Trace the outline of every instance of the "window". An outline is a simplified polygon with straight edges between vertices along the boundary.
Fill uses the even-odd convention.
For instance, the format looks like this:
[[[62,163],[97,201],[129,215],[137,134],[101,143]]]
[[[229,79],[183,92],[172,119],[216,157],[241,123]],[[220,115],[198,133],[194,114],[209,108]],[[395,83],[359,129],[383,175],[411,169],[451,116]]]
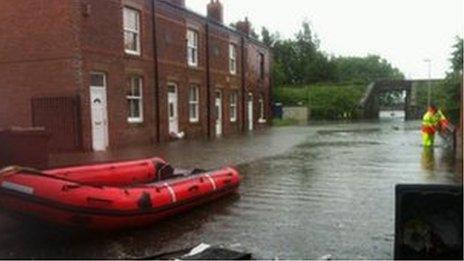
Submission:
[[[259,63],[260,77],[262,79],[264,79],[265,73],[265,57],[263,53],[260,53],[259,55],[259,59],[260,65]]]
[[[187,34],[187,45],[188,65],[190,66],[194,66],[194,67],[198,66],[198,34],[196,31],[188,29]]]
[[[259,121],[260,123],[264,123],[266,122],[265,117],[265,111],[263,95],[260,95],[258,103],[259,103]]]
[[[237,91],[234,91],[230,96],[230,121],[232,122],[236,122],[237,120],[237,107],[238,95]]]
[[[96,72],[92,72],[90,75],[90,86],[93,87],[105,87],[105,75],[104,73]]]
[[[237,61],[236,63],[237,57],[237,50],[235,45],[234,44],[230,44],[229,47],[229,65],[230,73],[232,74],[236,74],[237,68],[236,69]]]
[[[123,15],[124,37],[124,44],[125,52],[129,54],[140,55],[140,15],[139,11],[130,8],[124,7]]]
[[[143,122],[143,106],[142,83],[142,77],[135,76],[130,78],[129,85],[129,89],[128,93],[126,97],[128,104],[128,123],[139,123]]]
[[[199,88],[195,86],[191,86],[189,90],[189,118],[191,123],[195,123],[199,122]]]

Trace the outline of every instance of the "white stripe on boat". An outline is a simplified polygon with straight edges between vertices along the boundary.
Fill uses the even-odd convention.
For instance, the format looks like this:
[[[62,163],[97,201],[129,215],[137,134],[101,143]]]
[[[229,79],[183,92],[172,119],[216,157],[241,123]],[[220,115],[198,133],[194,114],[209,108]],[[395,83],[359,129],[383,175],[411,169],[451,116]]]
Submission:
[[[34,188],[23,185],[18,184],[6,181],[3,181],[1,187],[3,188],[26,194],[33,195],[34,193]]]
[[[212,185],[213,187],[214,192],[217,188],[216,185],[216,184],[214,180],[210,175],[211,174],[205,174],[205,175],[208,179]]]
[[[163,184],[166,186],[171,195],[172,201],[174,203],[176,203],[177,199],[176,198],[175,192],[171,186],[167,183]]]

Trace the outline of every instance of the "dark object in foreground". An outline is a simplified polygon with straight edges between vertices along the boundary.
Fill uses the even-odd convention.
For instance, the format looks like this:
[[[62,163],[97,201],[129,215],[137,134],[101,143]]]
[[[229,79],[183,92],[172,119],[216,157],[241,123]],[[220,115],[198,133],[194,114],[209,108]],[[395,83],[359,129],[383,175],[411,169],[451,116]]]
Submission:
[[[398,185],[396,188],[396,207],[395,242],[395,259],[428,259],[463,260],[463,190],[461,186],[434,185]]]
[[[201,244],[195,248],[186,249],[158,255],[150,257],[146,257],[141,260],[252,260],[252,254],[228,249],[221,247],[211,247],[205,244]],[[195,251],[196,248],[200,248],[206,246],[201,250],[194,254],[188,254],[192,251]]]

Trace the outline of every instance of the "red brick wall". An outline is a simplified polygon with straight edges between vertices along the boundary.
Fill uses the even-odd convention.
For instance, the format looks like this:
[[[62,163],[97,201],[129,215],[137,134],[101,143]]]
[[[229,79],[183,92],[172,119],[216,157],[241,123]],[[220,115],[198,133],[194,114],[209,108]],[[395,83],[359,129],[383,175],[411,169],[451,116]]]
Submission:
[[[0,1],[0,127],[15,126],[27,127],[32,125],[31,102],[31,97],[56,96],[76,96],[77,79],[76,74],[79,65],[77,53],[78,47],[77,30],[73,25],[77,17],[74,8],[77,4],[77,0],[64,1],[60,0],[19,0],[15,1]]]
[[[178,86],[179,130],[185,132],[188,138],[215,137],[214,92],[218,89],[222,91],[223,117],[223,133],[227,136],[241,131],[245,121],[242,101],[248,92],[254,93],[255,126],[258,126],[258,94],[264,94],[266,104],[269,103],[269,54],[267,49],[252,41],[245,40],[246,79],[242,79],[241,64],[241,44],[244,36],[209,22],[209,38],[206,34],[207,19],[166,3],[161,0],[156,0],[156,30],[157,60],[154,56],[152,0],[19,0],[15,1],[0,1],[0,113],[0,127],[13,125],[31,126],[31,97],[80,95],[83,149],[90,150],[92,145],[89,92],[89,76],[92,71],[105,72],[107,77],[108,115],[110,148],[142,144],[153,144],[159,137],[162,142],[168,140],[167,85],[171,82]],[[124,54],[123,37],[123,6],[127,6],[141,11],[141,56],[136,56]],[[140,124],[131,124],[127,122],[128,111],[126,98],[127,80],[131,74],[143,77],[144,122]],[[191,69],[187,64],[186,35],[187,27],[199,32],[199,66]],[[193,83],[200,88],[200,123],[189,123],[188,89]],[[229,42],[237,44],[237,75],[231,75],[229,71]],[[236,123],[230,122],[230,95],[234,90],[238,91],[238,118]],[[264,80],[258,79],[259,65],[257,55],[261,52],[266,55],[266,76]],[[209,83],[207,75],[208,68],[207,57],[209,57]],[[155,80],[156,64],[159,77]],[[207,42],[209,42],[209,53],[207,53]],[[270,115],[266,107],[266,118]],[[159,101],[154,99],[159,93]],[[244,93],[243,80],[246,84]]]
[[[159,103],[160,113],[160,134],[162,142],[168,140],[169,136],[168,114],[167,107],[168,84],[172,83],[177,86],[178,96],[179,130],[185,132],[188,138],[192,138],[207,137],[207,111],[206,107],[207,101],[206,66],[206,54],[205,22],[193,16],[181,13],[176,9],[161,2],[157,5],[156,11],[157,35],[160,99]],[[195,30],[198,34],[198,66],[194,68],[190,68],[187,63],[187,57],[186,38],[187,28]],[[200,114],[198,123],[190,123],[189,114],[188,93],[191,85],[196,85],[199,89]]]
[[[270,96],[271,95],[270,90],[270,59],[272,58],[268,49],[249,41],[248,41],[246,47],[247,56],[246,69],[246,91],[253,94],[253,114],[254,118],[253,120],[255,128],[262,128],[268,125],[271,119]],[[258,101],[261,94],[263,98],[265,106],[264,115],[267,123],[261,123],[258,121],[259,117],[259,106]],[[264,54],[264,78],[261,78],[260,69],[260,54]]]
[[[155,87],[154,76],[153,42],[151,5],[150,1],[132,0],[117,1],[113,0],[83,0],[83,4],[89,4],[91,12],[88,16],[82,18],[82,53],[84,66],[83,77],[84,88],[81,90],[84,143],[87,149],[91,149],[91,129],[89,87],[89,76],[92,71],[104,72],[107,76],[108,122],[110,147],[114,148],[132,145],[151,144],[156,141],[156,116],[154,102]],[[124,5],[140,11],[141,27],[141,55],[137,56],[125,54],[123,42],[123,9]],[[143,123],[135,124],[128,123],[128,107],[126,97],[128,78],[133,75],[140,76],[143,80]]]
[[[161,2],[157,7],[157,32],[159,59],[160,93],[161,98],[160,103],[160,133],[163,141],[168,138],[167,95],[167,84],[171,82],[178,86],[179,96],[179,130],[186,132],[188,137],[206,137],[209,132],[212,137],[215,133],[215,127],[214,92],[219,89],[222,93],[223,115],[223,134],[227,135],[239,132],[242,120],[240,103],[238,107],[238,118],[236,123],[230,123],[229,104],[229,97],[233,90],[239,91],[239,102],[241,93],[240,44],[240,37],[218,26],[209,25],[209,54],[206,53],[206,20],[187,13],[181,13],[176,9]],[[186,42],[186,32],[187,28],[193,29],[199,33],[199,39],[198,56],[199,60],[198,67],[194,68],[189,67],[187,63]],[[200,123],[189,123],[188,104],[188,88],[192,83],[200,88]],[[229,71],[229,42],[237,43],[237,75],[231,75]],[[210,81],[208,91],[206,55],[209,55]],[[207,120],[208,93],[209,91],[210,121]]]
[[[234,134],[240,132],[242,123],[241,110],[240,102],[238,105],[237,122],[230,122],[230,96],[234,91],[238,91],[238,103],[241,99],[242,85],[242,71],[240,67],[241,61],[241,38],[220,27],[212,25],[214,26],[210,26],[210,72],[211,90],[212,92],[210,105],[212,113],[211,129],[211,133],[215,134],[215,124],[214,119],[216,118],[215,111],[215,97],[214,92],[218,90],[222,92],[222,103],[223,107],[222,111],[223,127],[223,134],[226,135]],[[229,44],[231,43],[235,44],[237,48],[237,70],[236,74],[231,74],[229,67]]]

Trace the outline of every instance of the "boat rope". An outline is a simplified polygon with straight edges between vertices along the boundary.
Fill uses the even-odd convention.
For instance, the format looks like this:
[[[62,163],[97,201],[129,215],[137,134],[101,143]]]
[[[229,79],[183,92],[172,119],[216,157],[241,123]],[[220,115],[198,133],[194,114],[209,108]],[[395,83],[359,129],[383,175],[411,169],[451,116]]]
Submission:
[[[91,184],[86,184],[77,182],[74,180],[72,180],[46,173],[36,169],[27,167],[15,166],[11,166],[0,169],[0,178],[5,178],[13,175],[18,174],[32,175],[45,177],[53,179],[71,183],[83,185],[91,187],[101,189],[105,189],[103,188],[105,187]]]
[[[173,203],[176,203],[177,202],[177,198],[176,197],[175,192],[171,186],[167,183],[163,184],[165,185],[170,193],[171,197]]]
[[[0,169],[0,177],[7,177],[21,172],[25,172],[33,174],[41,175],[42,173],[36,169],[24,167],[13,165],[14,166],[9,166],[2,169]]]
[[[216,191],[217,187],[215,182],[213,178],[212,178],[210,174],[205,174],[206,177],[210,182],[212,186],[214,191]]]

